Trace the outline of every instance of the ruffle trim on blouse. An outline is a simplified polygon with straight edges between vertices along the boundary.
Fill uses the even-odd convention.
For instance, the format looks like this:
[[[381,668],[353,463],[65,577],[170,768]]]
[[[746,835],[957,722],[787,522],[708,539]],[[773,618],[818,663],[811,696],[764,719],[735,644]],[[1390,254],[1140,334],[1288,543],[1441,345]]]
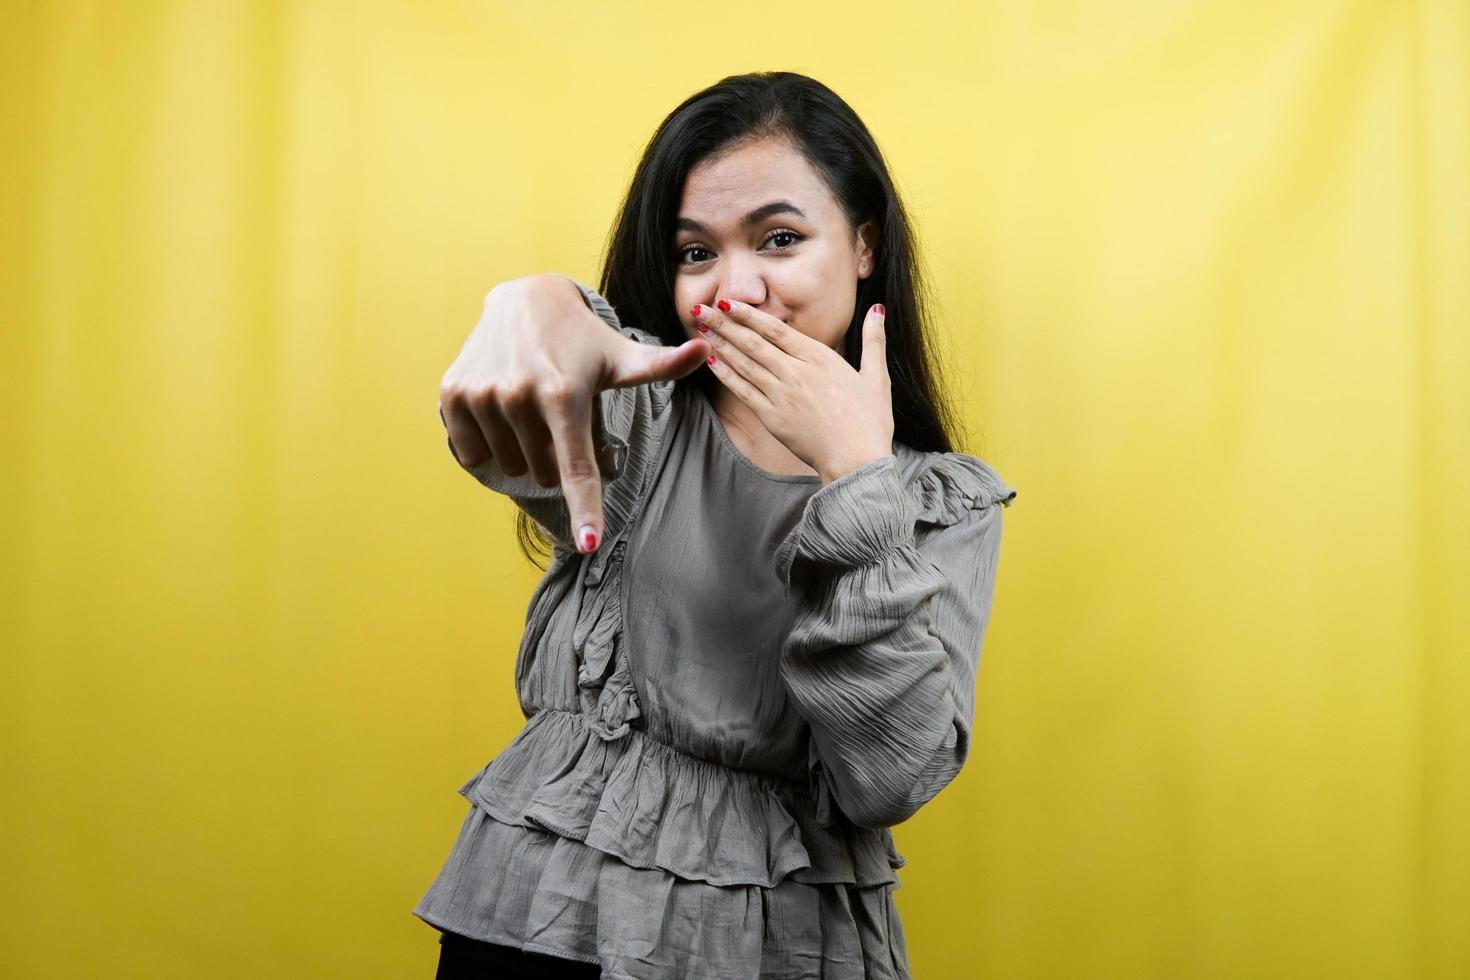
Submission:
[[[639,869],[660,869],[681,878],[721,885],[773,886],[787,878],[807,884],[840,883],[863,887],[897,882],[894,870],[905,865],[887,828],[863,828],[843,822],[823,827],[806,784],[774,774],[735,769],[685,754],[632,727],[620,739],[604,739],[591,721],[580,712],[550,708],[537,711],[511,743],[459,789],[459,793],[498,822],[547,830],[584,843]]]
[[[821,977],[825,980],[909,980],[904,932],[892,895],[898,884],[861,888],[804,885],[789,878],[770,890],[749,886],[718,888],[658,871],[639,869],[556,833],[503,824],[474,806],[468,808],[450,857],[413,910],[416,916],[435,927],[477,939],[602,966],[600,975],[611,980],[663,980]]]
[[[922,453],[897,443],[893,455],[877,458],[821,487],[809,499],[798,523],[776,548],[774,559],[778,579],[790,587],[797,562],[848,567],[888,560],[899,545],[913,545],[917,524],[945,526],[957,523],[969,511],[982,509],[997,502],[1008,507],[1017,494],[985,461],[962,453]]]
[[[944,526],[956,523],[963,518],[967,510],[978,510],[996,503],[1009,507],[1018,492],[1008,485],[991,466],[978,458],[967,454],[950,452],[929,454],[928,464],[913,480],[911,487],[919,502],[919,521]]]
[[[634,425],[643,425],[643,430],[618,440],[625,445],[633,438],[646,448],[642,454],[624,453],[621,464],[627,471],[620,480],[604,484],[603,504],[605,539],[597,551],[580,559],[581,604],[573,631],[579,703],[591,730],[605,741],[621,738],[630,731],[630,723],[642,714],[624,647],[621,591],[623,565],[629,534],[645,497],[645,487],[653,461],[657,459],[667,427],[669,403],[674,390],[672,382],[654,382],[627,389],[651,400],[647,411],[638,411],[628,402],[614,405],[610,432],[629,433]]]
[[[618,739],[629,733],[631,721],[641,716],[642,710],[632,679],[629,661],[623,651],[623,623],[620,586],[626,538],[621,538],[607,547],[608,557],[605,563],[590,563],[584,574],[582,603],[573,632],[573,644],[577,654],[577,682],[579,699],[590,730],[604,740]]]

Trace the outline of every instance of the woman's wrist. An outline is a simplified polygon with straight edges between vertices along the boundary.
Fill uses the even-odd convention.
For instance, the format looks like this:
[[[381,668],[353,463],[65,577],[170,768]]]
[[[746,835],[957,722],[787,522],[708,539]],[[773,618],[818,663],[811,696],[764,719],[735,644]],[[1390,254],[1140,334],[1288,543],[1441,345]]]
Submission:
[[[824,461],[817,469],[824,487],[876,461],[892,455],[892,449],[880,452],[875,450],[856,453],[841,460]]]
[[[575,280],[557,273],[540,273],[503,281],[495,285],[486,296],[483,313],[478,328],[501,324],[521,323],[531,319],[544,323],[554,319],[587,315],[590,323],[601,324],[602,319],[585,298]]]
[[[537,273],[503,281],[494,286],[487,297],[487,302],[524,300],[558,302],[582,306],[586,305],[575,282],[567,276],[555,273]]]

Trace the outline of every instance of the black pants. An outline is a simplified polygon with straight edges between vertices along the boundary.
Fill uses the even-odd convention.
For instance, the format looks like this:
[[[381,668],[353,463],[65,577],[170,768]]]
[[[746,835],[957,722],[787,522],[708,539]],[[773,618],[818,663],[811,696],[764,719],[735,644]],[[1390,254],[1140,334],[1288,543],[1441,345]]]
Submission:
[[[601,973],[601,966],[540,953],[526,951],[510,946],[486,942],[447,931],[441,931],[440,941],[441,949],[435,980],[564,980],[597,980]]]

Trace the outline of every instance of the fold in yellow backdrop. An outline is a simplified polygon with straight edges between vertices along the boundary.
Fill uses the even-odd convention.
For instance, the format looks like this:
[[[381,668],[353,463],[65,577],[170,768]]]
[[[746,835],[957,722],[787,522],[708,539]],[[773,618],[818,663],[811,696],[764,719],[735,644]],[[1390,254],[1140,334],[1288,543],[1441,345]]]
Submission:
[[[495,281],[547,269],[595,280],[603,238],[644,140],[678,100],[726,74],[783,67],[820,77],[850,101],[877,135],[915,212],[974,451],[1017,486],[980,675],[974,750],[962,777],[895,834],[908,862],[898,896],[917,978],[1470,978],[1470,13],[1463,2],[790,4],[7,3],[1,33],[0,382],[2,437],[0,973],[8,977],[430,977],[437,936],[409,912],[448,850],[466,805],[454,790],[519,730],[512,661],[535,571],[515,551],[511,506],[457,469],[436,415],[438,383]]]

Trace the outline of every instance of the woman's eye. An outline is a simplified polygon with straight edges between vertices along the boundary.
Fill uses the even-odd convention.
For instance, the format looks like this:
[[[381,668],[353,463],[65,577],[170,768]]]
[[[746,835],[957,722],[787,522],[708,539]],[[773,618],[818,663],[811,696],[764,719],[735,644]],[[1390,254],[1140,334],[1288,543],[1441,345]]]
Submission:
[[[771,246],[778,251],[784,251],[792,247],[803,238],[800,234],[789,230],[778,230],[773,232],[767,237],[766,242],[770,243],[780,239],[790,239],[789,244],[780,244]],[[702,246],[696,245],[688,245],[679,250],[677,258],[684,264],[697,264],[707,259],[697,257],[696,252],[708,256],[708,250]]]
[[[802,238],[799,234],[789,230],[778,230],[771,235],[767,240],[768,242],[778,238],[788,238],[792,239],[791,245],[775,246],[781,250],[789,248]]]

